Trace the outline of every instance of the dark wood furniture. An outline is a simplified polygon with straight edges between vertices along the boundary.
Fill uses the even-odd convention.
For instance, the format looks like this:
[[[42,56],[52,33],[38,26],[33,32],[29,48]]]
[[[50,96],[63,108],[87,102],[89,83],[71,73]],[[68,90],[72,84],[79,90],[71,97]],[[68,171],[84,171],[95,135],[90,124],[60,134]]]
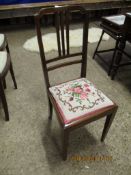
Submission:
[[[131,37],[130,30],[131,21],[131,17],[130,13],[125,14],[127,15],[118,15],[106,17],[103,17],[102,20],[101,25],[100,25],[103,30],[99,41],[93,56],[93,59],[97,56],[101,59],[106,63],[106,61],[103,55],[102,54],[106,52],[113,51],[113,55],[109,66],[108,75],[112,75],[111,76],[112,81],[114,79],[116,74],[119,67],[130,65],[131,63],[130,61],[122,62],[123,61],[122,56],[123,54],[129,58],[131,58],[131,55],[128,54],[127,51],[124,50],[126,45],[126,41],[131,42],[130,37]],[[116,40],[115,48],[111,49],[103,50],[99,50],[99,47],[103,37],[104,33],[106,33],[111,36],[114,40]]]
[[[116,54],[120,40],[122,36],[122,31],[125,19],[125,16],[123,15],[116,15],[114,16],[104,17],[103,16],[102,21],[100,25],[103,30],[97,46],[93,56],[93,60],[97,56],[104,61],[107,61],[104,58],[104,56],[102,54],[106,52],[113,51],[113,54],[110,65],[109,66],[108,75],[110,75],[112,70]],[[111,49],[103,50],[99,50],[99,49],[103,36],[106,33],[111,36],[114,40],[116,40],[115,48]]]
[[[35,15],[35,20],[39,47],[42,66],[45,79],[45,83],[47,90],[48,97],[49,103],[49,119],[52,119],[53,106],[55,110],[62,130],[63,136],[63,147],[62,156],[65,161],[67,157],[67,151],[69,136],[70,132],[89,123],[99,119],[106,116],[106,120],[101,139],[101,141],[104,141],[112,122],[117,110],[117,105],[108,99],[106,96],[100,97],[101,92],[99,90],[95,89],[93,85],[86,79],[87,51],[88,33],[88,23],[89,23],[87,11],[83,8],[79,6],[63,6],[59,7],[41,9],[38,14]],[[55,16],[55,23],[57,39],[58,53],[58,57],[50,59],[46,59],[44,48],[44,44],[42,41],[41,24],[40,22],[43,16],[50,13],[53,13]],[[79,62],[81,65],[81,78],[73,81],[66,82],[65,84],[61,84],[56,86],[50,86],[50,84],[48,72],[69,65],[78,64]],[[82,50],[81,52],[71,53],[70,38],[69,36],[71,19],[71,15],[73,11],[77,11],[83,15],[83,33]],[[104,106],[99,106],[99,102],[106,105]],[[98,99],[94,99],[96,95],[99,95]],[[78,106],[76,105],[73,106],[72,103],[78,103]],[[79,55],[79,59],[74,58]],[[65,60],[70,57],[70,61]],[[58,62],[63,60],[63,63],[58,63]],[[82,105],[84,102],[89,104]],[[91,102],[89,97],[93,98]],[[65,114],[70,113],[69,116]],[[79,113],[84,113],[81,115],[77,113]],[[65,33],[64,30],[64,25],[65,27]],[[49,65],[53,63],[54,65]],[[64,90],[67,86],[68,88]],[[84,93],[84,88],[86,89]],[[69,94],[66,96],[67,92]],[[75,116],[73,115],[77,115],[79,116]]]
[[[2,102],[5,114],[5,120],[8,121],[9,121],[9,115],[8,106],[4,90],[6,87],[6,82],[5,78],[8,72],[9,71],[10,71],[12,79],[13,80],[15,89],[17,89],[17,84],[15,78],[14,72],[13,70],[13,66],[11,61],[10,52],[6,36],[4,34],[4,39],[2,44],[1,42],[0,51],[0,64],[3,64],[2,61],[4,61],[4,68],[3,66],[2,69],[0,73],[0,95]]]
[[[127,66],[131,65],[131,55],[126,51],[125,50],[126,42],[127,42],[131,43],[131,13],[128,13],[124,16],[126,16],[122,31],[122,37],[120,39],[119,45],[118,45],[116,57],[113,65],[112,75],[112,79],[114,79],[115,75],[116,77],[117,72],[120,67]],[[126,59],[122,56],[125,55],[128,59],[129,60],[124,60]]]
[[[100,10],[100,11],[106,9],[104,10],[111,9],[122,9],[125,11],[126,9],[126,11],[131,9],[131,1],[117,0],[64,0],[66,1],[56,2],[50,2],[38,3],[24,4],[8,5],[4,5],[0,6],[0,19],[9,18],[21,17],[32,16],[42,8],[52,7],[56,5],[80,5],[84,7],[89,11],[93,11]]]

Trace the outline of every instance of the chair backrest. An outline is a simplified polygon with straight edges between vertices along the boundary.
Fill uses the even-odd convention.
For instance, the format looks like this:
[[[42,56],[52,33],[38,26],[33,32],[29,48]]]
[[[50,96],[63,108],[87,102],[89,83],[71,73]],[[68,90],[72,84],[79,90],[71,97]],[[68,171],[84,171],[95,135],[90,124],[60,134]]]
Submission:
[[[40,53],[43,71],[47,88],[47,90],[50,86],[49,77],[48,72],[61,67],[70,65],[75,64],[81,63],[81,77],[86,77],[87,54],[88,31],[88,26],[89,22],[87,12],[83,7],[77,6],[56,6],[58,7],[54,7],[42,9],[36,14],[35,15],[35,21],[37,33],[37,37],[39,46]],[[49,60],[46,59],[44,49],[44,44],[42,40],[41,21],[41,20],[44,15],[48,15],[49,14],[54,14],[55,16],[55,24],[57,40],[58,53],[58,57],[53,58]],[[71,53],[70,50],[70,39],[69,35],[70,31],[70,24],[71,20],[70,19],[70,15],[74,12],[80,12],[83,16],[82,15],[83,25],[83,29],[82,46],[82,50],[81,52]],[[64,59],[74,57],[77,56],[81,56],[81,59],[79,60],[69,61],[65,63],[58,64],[58,62],[58,61],[62,60],[66,60]],[[50,66],[48,65],[54,62],[57,62],[57,64],[54,66]]]
[[[116,35],[120,35],[123,31],[123,27],[125,20],[125,15],[112,15],[114,16],[102,17],[102,20],[101,27],[108,30],[108,32],[112,37],[112,33],[114,33]]]
[[[128,13],[127,12],[126,17],[123,29],[124,29],[124,36],[127,41],[131,42],[131,13]]]

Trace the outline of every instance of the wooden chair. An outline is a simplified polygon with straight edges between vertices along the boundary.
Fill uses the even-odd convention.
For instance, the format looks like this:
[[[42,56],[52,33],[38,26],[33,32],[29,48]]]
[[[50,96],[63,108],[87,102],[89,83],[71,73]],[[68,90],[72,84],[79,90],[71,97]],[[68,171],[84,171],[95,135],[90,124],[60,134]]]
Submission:
[[[50,8],[42,9],[35,15],[35,21],[39,46],[40,53],[42,65],[47,91],[49,103],[49,119],[52,119],[53,106],[55,110],[63,133],[63,147],[62,156],[65,161],[67,157],[67,151],[69,136],[70,132],[89,123],[99,119],[106,116],[106,120],[101,139],[103,142],[105,138],[110,127],[117,110],[117,105],[108,98],[89,81],[86,78],[87,53],[88,31],[88,25],[89,21],[88,17],[87,12],[84,8],[77,6],[63,6],[59,7],[54,7]],[[40,21],[43,16],[50,13],[55,14],[55,21],[58,49],[58,57],[48,60],[46,58],[44,50],[44,44],[42,41],[41,25]],[[77,52],[72,54],[70,48],[69,26],[70,22],[70,16],[75,10],[83,14],[83,33],[82,52]],[[59,69],[64,66],[75,64],[79,63],[81,64],[81,74],[80,78],[64,83],[54,86],[50,86],[50,84],[48,72],[58,68]],[[70,61],[65,63],[58,64],[58,60],[64,60],[70,57]],[[79,60],[72,61],[71,59],[76,56],[80,56]],[[55,66],[50,66],[50,63],[54,63],[52,62],[56,62]],[[65,40],[64,25],[65,23],[66,36]],[[61,34],[61,40],[59,39]]]
[[[4,90],[6,87],[6,83],[5,78],[8,72],[8,70],[10,71],[12,79],[13,80],[15,89],[17,89],[17,84],[15,78],[12,64],[10,54],[10,52],[7,40],[4,34],[0,34],[0,95],[2,102],[5,114],[5,120],[8,121],[9,121],[9,114],[7,102]]]
[[[103,55],[102,57],[102,53],[113,51],[113,55],[111,59],[111,62],[109,66],[108,75],[111,75],[116,55],[119,45],[120,41],[122,37],[124,21],[125,21],[125,15],[113,15],[115,16],[103,17],[102,20],[101,25],[100,25],[103,30],[97,46],[93,56],[93,58],[94,60],[96,55],[97,56],[106,63],[107,63],[104,57]],[[99,47],[101,43],[103,36],[106,33],[111,36],[115,41],[116,39],[116,43],[114,48],[113,49],[99,50]],[[114,78],[112,75],[112,79]]]
[[[125,18],[126,16],[122,30],[122,37],[120,39],[119,44],[117,48],[117,52],[116,56],[112,69],[112,79],[114,79],[115,75],[116,75],[119,68],[124,66],[128,66],[131,65],[131,54],[130,54],[126,51],[125,50],[127,40],[130,44],[131,42],[131,13],[126,13]],[[129,59],[125,60],[123,56],[124,55]]]

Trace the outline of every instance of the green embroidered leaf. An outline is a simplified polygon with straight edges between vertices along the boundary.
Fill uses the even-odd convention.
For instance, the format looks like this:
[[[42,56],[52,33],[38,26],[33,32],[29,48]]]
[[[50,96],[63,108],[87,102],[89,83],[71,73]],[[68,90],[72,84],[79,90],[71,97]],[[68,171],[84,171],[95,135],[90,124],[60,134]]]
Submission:
[[[82,86],[78,83],[77,83],[73,85],[72,84],[72,88],[80,87]]]
[[[79,102],[77,103],[82,104],[82,101],[78,98],[76,98],[76,102]]]
[[[79,94],[75,93],[74,92],[75,97],[78,97],[79,99]]]

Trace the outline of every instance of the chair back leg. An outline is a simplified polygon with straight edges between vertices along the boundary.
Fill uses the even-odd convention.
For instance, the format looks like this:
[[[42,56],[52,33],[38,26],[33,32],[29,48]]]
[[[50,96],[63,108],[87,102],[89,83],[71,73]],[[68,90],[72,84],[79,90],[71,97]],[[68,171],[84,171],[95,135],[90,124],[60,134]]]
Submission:
[[[4,108],[5,116],[5,120],[8,121],[9,121],[9,114],[8,107],[5,95],[3,85],[3,83],[0,79],[0,91],[1,93],[0,94],[2,102],[3,108]]]
[[[17,89],[17,85],[14,73],[13,68],[12,61],[10,64],[10,71],[11,75],[14,85],[15,89]],[[6,47],[7,52],[9,55],[10,57],[10,50],[8,45],[8,41]]]
[[[94,60],[95,58],[95,56],[98,50],[100,44],[102,40],[104,33],[105,33],[104,30],[103,30],[100,38],[95,51],[93,57]]]
[[[110,66],[109,65],[108,76],[110,76],[114,63],[117,51],[119,43],[119,40],[116,40],[116,43],[113,55]]]
[[[123,40],[119,42],[118,49],[114,63],[112,69],[111,78],[113,81],[116,75],[120,64],[122,59],[124,49],[125,49],[126,42],[127,41]]]

